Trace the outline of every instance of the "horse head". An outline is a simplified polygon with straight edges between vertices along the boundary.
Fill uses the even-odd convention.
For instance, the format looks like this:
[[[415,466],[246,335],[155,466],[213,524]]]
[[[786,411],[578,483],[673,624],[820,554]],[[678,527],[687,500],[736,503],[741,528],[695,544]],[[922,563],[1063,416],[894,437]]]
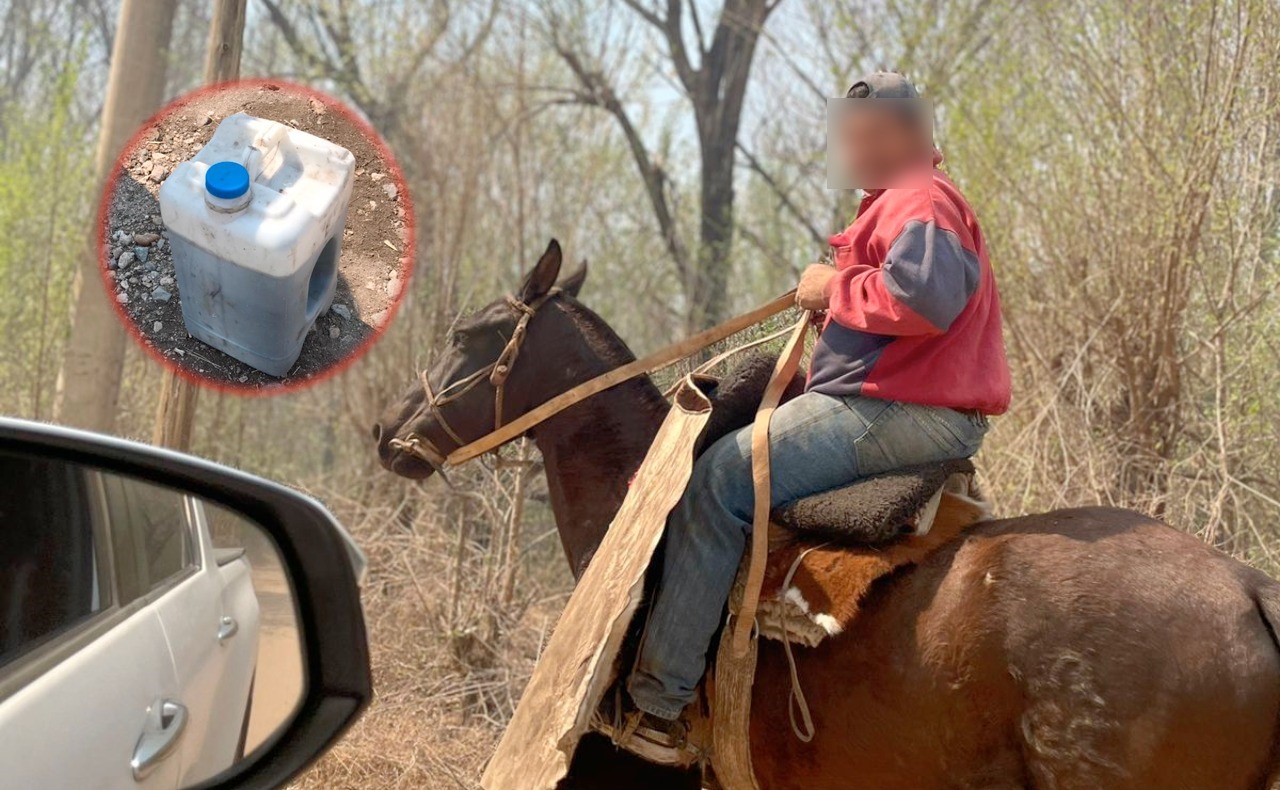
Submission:
[[[562,262],[561,246],[553,240],[513,294],[494,301],[455,323],[444,349],[407,388],[403,396],[389,406],[372,427],[380,461],[387,470],[415,480],[431,476],[449,452],[478,439],[567,388],[566,377],[574,375],[574,349],[584,342],[564,303],[574,301],[586,277],[586,264],[557,284]]]

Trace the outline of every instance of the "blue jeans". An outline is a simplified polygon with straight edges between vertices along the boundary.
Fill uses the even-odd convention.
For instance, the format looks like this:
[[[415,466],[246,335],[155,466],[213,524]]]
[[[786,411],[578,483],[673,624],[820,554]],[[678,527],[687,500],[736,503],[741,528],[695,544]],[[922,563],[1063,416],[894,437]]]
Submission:
[[[704,673],[710,641],[722,620],[722,614],[750,533],[754,501],[749,426],[718,439],[696,462],[688,488],[668,519],[663,574],[650,613],[637,662],[626,687],[639,709],[666,719],[675,719],[695,695],[695,690]],[[771,502],[774,507],[869,476],[907,466],[970,456],[978,450],[987,428],[986,419],[947,409],[854,396],[835,397],[810,391],[778,407],[771,422]]]

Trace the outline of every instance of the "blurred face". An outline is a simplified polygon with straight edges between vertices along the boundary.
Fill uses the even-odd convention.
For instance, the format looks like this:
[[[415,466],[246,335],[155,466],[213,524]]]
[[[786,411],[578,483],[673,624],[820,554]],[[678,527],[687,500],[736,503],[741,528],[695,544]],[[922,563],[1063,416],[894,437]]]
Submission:
[[[915,100],[899,99],[854,99],[840,101],[830,123],[830,155],[835,159],[830,175],[841,182],[830,184],[835,187],[873,189],[895,186],[908,186],[913,178],[926,175],[932,164],[932,133],[927,123],[927,113],[909,114],[900,103]]]

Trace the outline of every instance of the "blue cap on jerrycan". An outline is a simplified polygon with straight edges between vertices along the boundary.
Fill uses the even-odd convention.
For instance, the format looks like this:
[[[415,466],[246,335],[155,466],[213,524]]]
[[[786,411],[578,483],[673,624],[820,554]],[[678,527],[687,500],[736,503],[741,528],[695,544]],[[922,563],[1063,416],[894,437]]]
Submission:
[[[213,197],[223,199],[234,199],[243,196],[249,189],[250,182],[248,170],[241,163],[230,161],[224,161],[213,164],[206,172],[205,181],[206,191]]]

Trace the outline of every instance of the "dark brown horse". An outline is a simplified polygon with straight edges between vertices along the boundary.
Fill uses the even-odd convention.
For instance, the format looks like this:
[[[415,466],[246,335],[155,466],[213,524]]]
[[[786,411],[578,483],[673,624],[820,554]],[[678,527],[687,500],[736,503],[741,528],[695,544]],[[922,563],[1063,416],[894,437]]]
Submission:
[[[814,649],[796,651],[799,674],[811,704],[817,735],[806,745],[792,735],[787,713],[788,674],[780,646],[763,642],[753,704],[751,741],[756,771],[762,788],[1240,788],[1268,788],[1280,781],[1280,584],[1179,531],[1132,511],[1084,508],[985,522],[923,563],[878,582],[853,628]],[[552,504],[566,556],[579,575],[603,536],[668,406],[650,380],[634,380],[601,393],[549,419],[531,432],[544,458]],[[608,325],[576,299],[585,266],[537,311],[506,385],[503,420],[508,421],[555,395],[634,358]],[[461,321],[448,347],[428,373],[435,392],[494,361],[510,337],[519,313],[502,299]],[[374,427],[383,466],[410,479],[426,478],[433,468],[394,447],[391,440],[415,432],[446,452],[456,447],[416,382]],[[580,748],[565,787],[697,786],[697,777],[644,766],[590,738]],[[494,428],[494,391],[486,382],[441,409],[456,437],[470,442]],[[560,271],[560,250],[554,243],[526,278],[517,297],[528,304],[550,291]]]

